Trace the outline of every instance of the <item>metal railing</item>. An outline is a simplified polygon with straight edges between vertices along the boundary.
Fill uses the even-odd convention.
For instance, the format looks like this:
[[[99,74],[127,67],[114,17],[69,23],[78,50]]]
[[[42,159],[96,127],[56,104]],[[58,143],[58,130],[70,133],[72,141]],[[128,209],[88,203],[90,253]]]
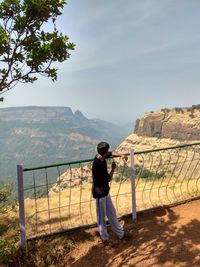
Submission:
[[[96,223],[96,216],[95,201],[92,197],[91,192],[91,182],[92,184],[91,169],[92,159],[87,160],[57,164],[32,168],[24,168],[18,165],[18,180],[20,215],[20,221],[22,236],[22,244],[28,239],[42,235],[47,235],[63,231]],[[130,154],[127,154],[128,160],[126,163],[118,158],[112,158],[108,160],[108,169],[113,159],[117,162],[117,167],[111,183],[111,188],[110,193],[116,208],[119,217],[131,213],[133,205],[133,195],[136,194],[136,206],[138,211],[158,206],[171,204],[200,195],[200,143],[194,143],[171,147],[135,152],[130,159]],[[134,180],[131,181],[131,173]]]

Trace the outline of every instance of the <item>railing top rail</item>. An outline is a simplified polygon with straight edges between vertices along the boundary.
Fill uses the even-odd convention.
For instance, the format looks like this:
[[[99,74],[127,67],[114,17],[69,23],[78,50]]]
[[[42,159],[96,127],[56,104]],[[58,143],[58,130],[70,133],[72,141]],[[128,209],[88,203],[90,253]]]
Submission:
[[[73,165],[82,163],[91,162],[93,161],[93,157],[92,159],[88,159],[76,161],[72,161],[68,162],[54,164],[50,165],[38,166],[39,167],[25,168],[23,170],[24,172],[29,171],[31,171],[35,170],[51,168],[56,167],[67,165]],[[180,145],[167,147],[154,149],[139,151],[135,151],[135,154],[139,154],[150,153],[154,152],[167,150],[174,149],[182,148],[187,147],[198,145],[200,145],[200,142],[196,142],[194,143],[186,144],[182,144]],[[130,155],[130,153],[126,153],[125,155]]]
[[[49,165],[40,166],[31,168],[24,168],[23,170],[24,172],[33,170],[44,169],[56,167],[67,165],[73,165],[83,163],[90,162],[94,160],[92,159],[84,159],[86,160],[72,161],[68,162],[60,163]]]
[[[200,142],[195,142],[197,143],[183,144],[175,146],[166,147],[164,148],[160,148],[148,150],[140,151],[134,153],[136,154],[150,153],[153,152],[162,151],[166,150],[175,149],[187,147],[198,145],[200,145]]]

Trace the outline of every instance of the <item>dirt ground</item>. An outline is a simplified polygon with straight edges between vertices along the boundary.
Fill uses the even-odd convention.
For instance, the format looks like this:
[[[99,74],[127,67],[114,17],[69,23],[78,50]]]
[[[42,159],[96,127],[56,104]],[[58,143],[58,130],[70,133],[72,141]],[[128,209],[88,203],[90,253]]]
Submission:
[[[82,267],[103,267],[107,266],[111,267],[128,266],[144,267],[157,266],[173,266],[183,267],[181,266],[195,267],[200,266],[200,200],[197,200],[173,207],[161,209],[149,212],[139,213],[137,219],[134,223],[130,217],[123,218],[120,223],[124,226],[124,228],[129,234],[129,240],[119,241],[109,228],[110,240],[112,240],[113,247],[103,245],[97,233],[97,228],[91,228],[74,232],[67,235],[76,247],[66,255],[63,260],[63,266]]]

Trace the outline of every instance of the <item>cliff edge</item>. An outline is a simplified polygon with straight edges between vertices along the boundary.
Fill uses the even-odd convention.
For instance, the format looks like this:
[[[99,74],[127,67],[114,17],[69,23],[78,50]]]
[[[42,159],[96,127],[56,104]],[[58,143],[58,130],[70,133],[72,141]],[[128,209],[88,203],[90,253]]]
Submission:
[[[192,107],[186,108],[179,108],[167,109],[167,108],[152,112],[146,112],[142,118],[136,120],[135,128],[134,129],[134,133],[130,135],[122,142],[118,148],[119,151],[127,152],[128,153],[131,148],[133,148],[138,151],[141,150],[151,149],[164,147],[178,145],[180,144],[196,142],[200,140],[200,105],[193,105]]]
[[[200,140],[200,109],[194,108],[175,108],[170,110],[168,109],[163,109],[158,111],[145,113],[144,117],[136,121],[134,133],[140,136],[154,137],[163,138],[168,138],[182,141],[191,140]]]

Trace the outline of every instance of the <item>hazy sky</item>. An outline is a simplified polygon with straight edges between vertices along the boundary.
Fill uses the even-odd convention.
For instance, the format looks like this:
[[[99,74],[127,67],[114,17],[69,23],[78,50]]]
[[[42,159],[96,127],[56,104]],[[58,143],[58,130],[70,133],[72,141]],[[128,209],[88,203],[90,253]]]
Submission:
[[[141,117],[146,111],[151,111],[166,107],[169,108],[174,107],[189,106],[200,103],[200,0],[194,0],[97,0],[69,0],[63,11],[62,17],[58,20],[58,28],[69,36],[71,41],[76,43],[76,48],[70,59],[59,65],[58,80],[55,84],[48,79],[40,77],[36,84],[19,85],[4,95],[5,101],[0,107],[35,105],[41,106],[70,106],[74,112],[78,108],[87,118],[99,118],[117,123],[134,122],[137,117]]]

